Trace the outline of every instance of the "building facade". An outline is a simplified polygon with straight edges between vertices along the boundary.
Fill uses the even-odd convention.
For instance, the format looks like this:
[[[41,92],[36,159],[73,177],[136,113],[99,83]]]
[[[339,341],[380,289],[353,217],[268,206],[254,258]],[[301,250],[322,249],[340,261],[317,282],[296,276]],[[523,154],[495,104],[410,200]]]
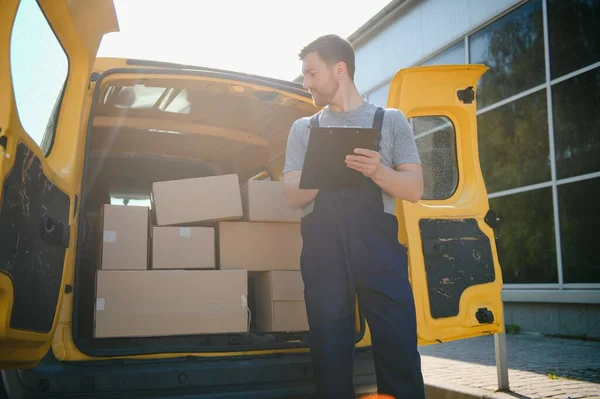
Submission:
[[[506,324],[515,324],[523,331],[571,336],[600,338],[600,209],[595,205],[600,192],[600,22],[600,0],[405,0],[394,1],[349,38],[355,47],[357,56],[356,84],[366,99],[379,105],[386,105],[390,81],[398,69],[419,65],[484,63],[491,68],[480,80],[477,95],[477,115],[480,159],[491,206],[501,221],[496,233],[499,239],[499,254],[505,287],[503,291]],[[426,167],[427,156],[449,154],[453,141],[445,128],[432,135],[415,134],[424,158],[425,178],[438,179],[440,172]]]

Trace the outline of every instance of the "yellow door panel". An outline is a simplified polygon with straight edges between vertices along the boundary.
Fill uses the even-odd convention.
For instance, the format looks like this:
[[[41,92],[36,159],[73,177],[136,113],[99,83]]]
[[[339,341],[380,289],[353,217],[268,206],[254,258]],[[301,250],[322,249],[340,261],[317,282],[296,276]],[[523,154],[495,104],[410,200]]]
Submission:
[[[479,163],[475,95],[478,79],[488,69],[484,64],[416,67],[399,71],[391,83],[387,107],[400,109],[412,125],[423,168],[425,192],[419,203],[397,202],[397,212],[400,223],[399,240],[408,247],[411,281],[414,290],[420,345],[500,332],[503,328],[503,312],[501,298],[502,278],[496,250],[493,228],[495,217],[489,210],[488,198]]]
[[[94,1],[40,0],[5,0],[0,3],[0,316],[0,369],[33,367],[48,351],[58,321],[60,308],[65,291],[70,293],[76,242],[76,215],[78,200],[77,188],[82,172],[83,127],[86,119],[83,111],[91,69],[102,35],[118,28],[112,0]]]

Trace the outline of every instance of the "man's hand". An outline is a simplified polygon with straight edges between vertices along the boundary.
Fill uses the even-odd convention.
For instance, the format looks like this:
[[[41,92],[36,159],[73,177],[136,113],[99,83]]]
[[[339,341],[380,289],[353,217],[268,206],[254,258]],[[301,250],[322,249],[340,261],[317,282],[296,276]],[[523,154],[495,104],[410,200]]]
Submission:
[[[362,173],[367,177],[371,178],[380,188],[396,198],[409,201],[413,203],[419,201],[423,193],[423,185],[422,168],[420,164],[401,164],[397,166],[395,170],[381,163],[381,155],[376,151],[365,149],[355,149],[355,155],[350,155],[346,157],[346,163],[348,167]]]
[[[382,170],[381,157],[380,153],[372,150],[359,148],[354,150],[355,155],[348,155],[346,158],[346,165],[350,168],[362,173],[367,177],[372,178]]]

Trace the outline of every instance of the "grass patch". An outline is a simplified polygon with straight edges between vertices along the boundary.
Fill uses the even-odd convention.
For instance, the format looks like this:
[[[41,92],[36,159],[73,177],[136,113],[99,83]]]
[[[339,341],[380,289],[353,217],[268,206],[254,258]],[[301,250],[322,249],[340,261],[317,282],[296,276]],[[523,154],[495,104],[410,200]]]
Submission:
[[[557,380],[561,377],[559,377],[554,369],[550,369],[547,373],[547,375],[550,379],[555,380]]]
[[[518,325],[514,324],[508,324],[506,325],[505,326],[505,330],[506,334],[517,334],[520,332],[520,328]]]

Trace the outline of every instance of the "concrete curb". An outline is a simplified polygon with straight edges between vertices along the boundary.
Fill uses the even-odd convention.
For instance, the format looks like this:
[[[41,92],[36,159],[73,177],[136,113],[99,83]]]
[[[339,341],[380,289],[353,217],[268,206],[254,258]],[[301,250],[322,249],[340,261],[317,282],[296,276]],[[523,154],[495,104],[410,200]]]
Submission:
[[[425,390],[426,388],[426,398],[429,399],[510,399],[515,399],[515,396],[507,393],[492,391],[453,384],[436,382],[437,383],[426,383]]]

